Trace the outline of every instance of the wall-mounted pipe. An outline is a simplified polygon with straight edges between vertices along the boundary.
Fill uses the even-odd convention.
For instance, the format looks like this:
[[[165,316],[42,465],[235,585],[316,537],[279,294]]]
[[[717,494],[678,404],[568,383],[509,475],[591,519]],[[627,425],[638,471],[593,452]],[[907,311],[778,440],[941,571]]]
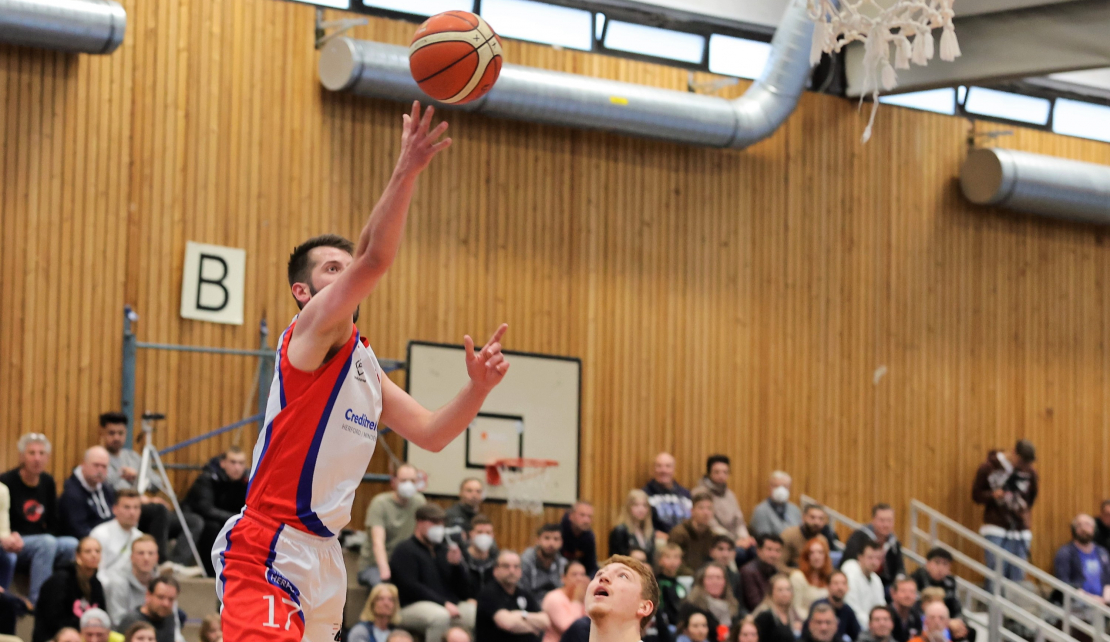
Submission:
[[[105,54],[111,53],[122,43],[126,28],[126,13],[122,6],[113,0],[0,0],[0,42],[24,46],[57,50],[76,53]]]
[[[1076,221],[1110,224],[1110,166],[1082,162],[1006,149],[992,148],[979,148],[970,152],[961,169],[960,181],[963,193],[973,204],[994,205],[1016,211]]]
[[[704,146],[745,148],[771,135],[794,110],[809,78],[809,52],[814,23],[807,17],[804,0],[792,0],[772,41],[772,52],[762,75],[741,98],[730,101],[719,97],[680,92],[508,64],[503,67],[498,82],[485,98],[455,108],[487,115],[569,127],[604,130],[629,135]],[[322,84],[330,90],[399,101],[428,100],[409,74],[408,48],[346,38],[336,38],[321,51],[319,70]]]

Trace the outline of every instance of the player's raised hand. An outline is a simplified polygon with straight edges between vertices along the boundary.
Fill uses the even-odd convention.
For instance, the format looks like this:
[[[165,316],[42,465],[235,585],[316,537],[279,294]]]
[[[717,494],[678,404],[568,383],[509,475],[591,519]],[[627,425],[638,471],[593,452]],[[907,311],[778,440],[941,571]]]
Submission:
[[[431,127],[434,106],[428,106],[421,116],[421,106],[419,101],[414,101],[411,113],[403,115],[403,129],[401,151],[397,166],[400,171],[417,174],[426,168],[434,156],[451,145],[451,138],[440,139],[449,127],[445,120],[433,129]]]
[[[475,384],[487,390],[491,389],[501,382],[509,368],[509,363],[501,352],[502,347],[500,342],[508,328],[508,324],[502,324],[494,333],[486,344],[479,352],[475,353],[473,339],[468,335],[464,336],[464,342],[468,375]]]

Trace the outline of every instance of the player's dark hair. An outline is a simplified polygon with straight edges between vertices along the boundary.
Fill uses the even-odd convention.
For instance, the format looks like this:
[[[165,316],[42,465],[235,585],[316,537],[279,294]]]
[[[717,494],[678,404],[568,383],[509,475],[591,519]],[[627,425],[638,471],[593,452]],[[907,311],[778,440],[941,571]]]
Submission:
[[[173,588],[180,594],[180,586],[177,580],[173,576],[167,575],[158,575],[151,580],[148,585],[148,593],[153,594],[159,584],[164,584]]]
[[[133,489],[127,488],[116,490],[116,495],[113,502],[113,507],[119,504],[122,499],[136,499],[141,497],[139,493]]]
[[[128,422],[128,416],[120,412],[113,411],[102,413],[99,417],[99,425],[103,428],[110,424],[122,424],[126,425]]]
[[[768,533],[767,534],[763,534],[757,537],[757,548],[762,549],[767,542],[774,542],[781,546],[784,544],[783,540],[778,534]]]
[[[325,234],[311,238],[297,246],[290,256],[288,263],[288,278],[290,287],[296,283],[308,283],[314,264],[309,257],[311,250],[320,247],[334,247],[353,255],[355,250],[354,244],[344,237],[333,234]]]
[[[556,532],[561,534],[562,530],[560,525],[556,523],[546,523],[541,526],[537,529],[536,534],[537,538],[541,536],[546,533]]]
[[[727,455],[715,454],[707,458],[706,467],[706,476],[709,476],[713,466],[716,464],[723,463],[731,468],[730,458]]]

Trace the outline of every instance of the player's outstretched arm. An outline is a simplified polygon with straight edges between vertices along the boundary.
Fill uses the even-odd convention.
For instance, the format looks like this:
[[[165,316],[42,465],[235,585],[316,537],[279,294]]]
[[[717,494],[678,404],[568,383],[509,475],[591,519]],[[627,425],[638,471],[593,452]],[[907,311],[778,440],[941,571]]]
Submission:
[[[313,370],[321,364],[330,350],[345,343],[350,335],[351,318],[360,302],[368,296],[394,261],[399,248],[417,178],[439,152],[450,146],[451,138],[440,140],[449,125],[444,121],[433,129],[431,125],[434,108],[430,106],[421,114],[420,102],[414,102],[411,113],[403,115],[403,129],[401,151],[391,178],[358,238],[353,261],[329,287],[321,289],[304,307],[298,318],[297,327],[291,342],[291,359],[294,365],[303,370]]]
[[[501,351],[501,340],[509,327],[503,323],[479,352],[475,353],[473,341],[469,335],[464,337],[466,364],[469,380],[462,390],[446,405],[435,411],[427,410],[388,378],[382,379],[383,399],[381,421],[409,441],[422,448],[434,452],[438,452],[465,430],[478,413],[487,396],[503,379],[510,366]]]

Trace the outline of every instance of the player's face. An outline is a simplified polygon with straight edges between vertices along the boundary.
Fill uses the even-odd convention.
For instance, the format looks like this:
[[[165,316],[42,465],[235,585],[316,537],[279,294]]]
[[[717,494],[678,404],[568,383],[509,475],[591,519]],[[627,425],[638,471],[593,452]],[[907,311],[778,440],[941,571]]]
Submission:
[[[332,247],[319,247],[309,251],[309,257],[313,262],[310,281],[307,285],[307,298],[302,298],[305,293],[297,294],[297,290],[294,290],[294,294],[303,305],[314,296],[336,280],[353,261],[353,256],[341,249]],[[353,316],[353,321],[357,322],[359,315],[359,310],[357,306]]]
[[[173,612],[173,607],[174,603],[177,598],[177,591],[171,586],[160,582],[155,588],[153,593],[148,592],[146,597],[147,609],[160,618],[169,617]]]
[[[587,614],[594,620],[611,616],[621,619],[630,619],[639,620],[651,613],[652,603],[642,598],[642,587],[639,575],[626,565],[618,563],[612,563],[599,570],[587,588],[585,603]]]
[[[247,466],[246,453],[227,453],[220,464],[225,473],[231,481],[238,481],[242,479],[246,471]]]
[[[131,559],[134,569],[141,573],[151,573],[157,564],[158,557],[158,553],[156,544],[152,542],[141,542],[133,545]]]
[[[884,610],[876,610],[871,613],[869,625],[870,632],[878,639],[883,639],[891,635],[893,631],[893,621],[888,611]]]
[[[100,429],[101,439],[101,445],[113,454],[117,453],[122,449],[125,440],[126,424],[114,424],[110,423]]]
[[[49,457],[46,451],[45,445],[41,443],[29,443],[20,457],[21,466],[31,474],[40,474],[45,470]]]
[[[141,500],[138,498],[124,498],[118,500],[116,504],[113,508],[113,514],[123,529],[131,529],[137,526],[141,511]]]

